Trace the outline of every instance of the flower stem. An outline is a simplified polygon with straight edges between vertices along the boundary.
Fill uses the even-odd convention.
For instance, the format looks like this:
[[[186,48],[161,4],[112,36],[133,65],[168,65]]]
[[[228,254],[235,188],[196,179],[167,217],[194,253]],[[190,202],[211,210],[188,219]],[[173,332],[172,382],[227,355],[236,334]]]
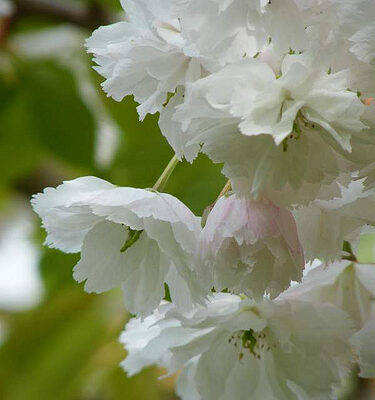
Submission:
[[[344,241],[343,244],[343,250],[346,254],[342,257],[342,259],[351,261],[356,262],[357,262],[357,258],[354,253],[351,245],[348,241]]]
[[[121,253],[123,253],[135,243],[139,238],[143,230],[137,231],[138,230],[133,230],[129,228],[128,227],[128,232],[127,239],[123,246],[120,250]]]
[[[158,191],[161,192],[163,191],[169,179],[175,168],[179,162],[179,161],[176,155],[174,155],[161,175],[158,179],[156,183],[154,184],[153,189]]]

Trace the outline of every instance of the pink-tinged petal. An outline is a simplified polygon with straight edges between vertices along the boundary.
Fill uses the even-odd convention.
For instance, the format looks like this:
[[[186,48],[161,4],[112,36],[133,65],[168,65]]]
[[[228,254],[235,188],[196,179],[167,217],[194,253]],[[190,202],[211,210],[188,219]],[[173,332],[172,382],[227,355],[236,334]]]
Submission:
[[[279,217],[281,217],[277,220],[279,227],[280,233],[284,238],[288,246],[293,257],[298,265],[304,265],[305,261],[303,249],[298,236],[297,227],[295,220],[291,212],[285,208],[281,208]]]
[[[267,292],[273,298],[289,287],[291,280],[299,281],[302,277],[302,273],[304,266],[304,255],[298,236],[296,224],[293,216],[288,209],[279,207],[268,199],[263,197],[256,200],[248,200],[239,198],[235,195],[221,197],[216,203],[208,217],[202,236],[202,256],[204,260],[204,264],[210,266],[213,277],[214,285],[219,291],[225,288],[235,293],[245,293],[250,296],[261,297]]]

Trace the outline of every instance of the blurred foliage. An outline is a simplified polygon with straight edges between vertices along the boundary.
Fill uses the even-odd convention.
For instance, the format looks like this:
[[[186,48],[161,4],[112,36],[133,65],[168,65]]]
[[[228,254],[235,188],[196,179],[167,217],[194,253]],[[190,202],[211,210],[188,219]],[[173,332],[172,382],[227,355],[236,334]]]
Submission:
[[[65,179],[71,179],[83,175],[95,175],[119,185],[149,187],[153,185],[173,154],[157,125],[158,116],[149,116],[143,123],[139,123],[134,101],[130,97],[119,103],[107,98],[100,88],[101,78],[88,68],[91,62],[82,45],[80,57],[87,69],[87,77],[95,89],[102,105],[121,133],[116,156],[108,168],[101,168],[95,161],[97,126],[96,117],[84,100],[73,70],[55,59],[31,59],[13,51],[11,44],[13,37],[21,33],[32,32],[59,24],[40,15],[22,18],[14,23],[6,38],[2,38],[0,53],[0,210],[2,202],[16,193],[29,200],[31,194],[42,190],[45,185],[55,186]],[[35,234],[35,241],[43,252],[40,269],[45,289],[44,300],[33,310],[15,313],[0,311],[0,322],[6,325],[6,338],[0,349],[0,400],[143,400],[174,400],[173,379],[160,381],[156,377],[163,373],[150,368],[129,380],[118,365],[126,354],[117,339],[128,317],[122,305],[121,295],[117,290],[103,295],[87,295],[81,286],[73,281],[71,271],[78,257],[42,247],[44,234],[40,228]],[[193,166],[186,162],[180,163],[167,186],[167,191],[177,196],[197,214],[201,214],[205,207],[214,201],[226,181],[220,173],[221,166],[212,164],[205,156],[200,156]],[[120,10],[119,0],[97,0],[100,4],[112,12]],[[368,244],[361,251],[369,258],[373,243]],[[74,0],[83,3],[92,3],[92,0]],[[83,31],[87,37],[90,32]]]

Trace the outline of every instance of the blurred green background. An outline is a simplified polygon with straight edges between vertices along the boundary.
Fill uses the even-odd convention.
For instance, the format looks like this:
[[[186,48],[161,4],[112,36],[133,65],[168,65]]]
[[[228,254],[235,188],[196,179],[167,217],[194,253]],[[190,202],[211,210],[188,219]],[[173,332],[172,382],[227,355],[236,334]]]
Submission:
[[[107,98],[100,88],[101,78],[91,69],[92,63],[84,48],[84,41],[97,26],[122,18],[119,0],[78,1],[30,0],[0,1],[0,400],[161,400],[174,399],[172,378],[157,380],[162,371],[149,369],[129,380],[118,365],[126,353],[116,341],[129,316],[123,306],[120,291],[114,291],[100,296],[85,294],[81,286],[73,281],[71,271],[79,255],[68,255],[43,247],[44,233],[29,206],[30,196],[48,186],[55,186],[66,180],[85,175],[95,175],[122,186],[151,187],[173,154],[157,125],[157,116],[148,116],[143,123],[139,123],[134,102],[129,98],[119,104]],[[167,191],[177,196],[199,215],[217,196],[226,181],[220,174],[220,168],[202,155],[194,164],[180,163],[168,184]],[[370,386],[353,379],[348,381],[343,391],[342,399],[371,399]],[[365,261],[374,261],[374,236],[368,235],[362,243],[360,253]]]

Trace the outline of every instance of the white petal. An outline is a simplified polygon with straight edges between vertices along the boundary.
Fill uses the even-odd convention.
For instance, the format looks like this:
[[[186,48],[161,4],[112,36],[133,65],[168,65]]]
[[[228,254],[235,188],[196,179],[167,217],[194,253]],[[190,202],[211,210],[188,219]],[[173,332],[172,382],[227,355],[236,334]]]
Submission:
[[[188,363],[179,375],[176,385],[176,394],[185,400],[202,400],[202,398],[199,394],[195,386],[194,379],[195,379],[197,364],[197,360],[193,360],[189,363]]]
[[[357,57],[360,60],[367,63],[373,63],[375,59],[375,45],[374,41],[375,33],[375,24],[371,23],[360,30],[354,35],[349,39],[355,43],[351,48],[351,50]]]
[[[359,375],[363,378],[375,378],[375,320],[372,319],[359,331],[352,336],[351,342],[356,349],[359,358],[358,362],[360,367],[360,373]]]
[[[131,271],[137,268],[137,264],[127,264],[128,252],[134,248],[129,249],[124,254],[120,251],[128,237],[128,231],[124,226],[105,221],[98,224],[91,229],[86,236],[82,248],[81,259],[75,267],[73,276],[79,282],[86,281],[85,286],[85,291],[100,293],[121,285]]]
[[[149,353],[144,350],[150,341],[151,341],[159,335],[161,331],[161,327],[155,323],[162,319],[167,311],[172,307],[172,304],[162,303],[158,310],[144,319],[133,318],[126,324],[126,330],[120,335],[120,341],[126,348],[129,356],[120,364],[127,372],[131,376],[139,372],[142,368],[147,367],[161,361],[155,358],[155,353]],[[163,328],[179,326],[179,322],[171,319],[167,324],[162,324]],[[165,359],[167,359],[168,355],[164,353]]]
[[[146,234],[141,234],[140,238],[124,253],[127,253],[126,261],[129,267],[133,267],[124,280],[122,287],[124,294],[125,305],[131,313],[144,316],[149,314],[157,307],[164,296],[164,284],[166,275],[168,271],[170,260],[160,251],[156,242],[148,238]]]
[[[189,137],[181,128],[179,123],[173,120],[173,116],[176,110],[175,107],[182,103],[183,99],[182,94],[179,92],[173,96],[173,97],[162,111],[160,115],[159,124],[162,134],[167,138],[168,142],[175,152],[179,159],[185,157],[187,161],[192,162],[196,158],[199,151],[199,144],[188,144]]]
[[[238,354],[234,346],[228,346],[228,342],[230,335],[224,333],[216,338],[214,342],[210,345],[209,351],[205,352],[200,358],[196,373],[196,383],[198,392],[201,394],[202,398],[209,400],[215,400],[221,396],[225,389],[228,377],[239,361],[238,358]],[[257,377],[250,368],[249,373],[249,380],[256,380]]]
[[[322,265],[312,270],[303,279],[301,284],[292,287],[282,294],[279,298],[297,298],[318,303],[330,303],[337,306],[349,314],[358,327],[361,328],[368,320],[372,314],[374,307],[373,299],[375,295],[375,269],[373,265],[353,263],[346,260],[332,264]]]
[[[202,256],[205,264],[213,271],[214,285],[217,290],[227,289],[232,292],[238,294],[242,293],[260,300],[266,292],[274,298],[289,286],[292,280],[297,281],[301,279],[304,265],[303,251],[298,238],[295,221],[289,210],[275,206],[272,202],[265,198],[257,200],[247,200],[239,198],[235,195],[221,197],[214,206],[207,219],[202,236]]]
[[[138,369],[143,365],[150,365],[151,360],[167,368],[170,374],[179,368],[183,369],[179,386],[179,393],[188,399],[197,400],[225,400],[232,397],[241,400],[248,400],[249,394],[257,400],[272,399],[329,399],[335,386],[341,383],[343,377],[349,373],[352,356],[349,340],[353,332],[352,323],[347,315],[334,306],[327,304],[318,305],[296,300],[264,301],[258,304],[251,300],[228,294],[215,294],[212,301],[188,313],[182,313],[173,306],[155,324],[151,329],[158,328],[157,333],[149,335],[143,344],[136,336],[124,333],[128,339],[125,343],[130,352],[131,366]],[[149,325],[146,320],[140,324],[147,330]]]
[[[301,207],[293,212],[296,219],[299,235],[308,261],[318,258],[326,262],[331,262],[341,258],[342,252],[342,244],[344,240],[350,240],[354,235],[359,234],[359,229],[363,227],[367,224],[372,225],[375,223],[374,217],[375,209],[375,197],[373,193],[365,191],[361,181],[352,181],[347,188],[341,186],[341,196],[328,201],[316,201],[305,207]]]
[[[95,197],[102,192],[114,188],[115,186],[103,180],[93,177],[83,177],[71,181],[67,181],[56,188],[46,188],[43,193],[34,195],[31,202],[35,212],[39,214],[42,219],[43,225],[47,232],[46,244],[52,247],[57,248],[65,252],[79,252],[86,234],[96,223],[102,220],[102,218],[93,214],[88,204]]]
[[[135,100],[140,104],[137,108],[141,120],[147,115],[161,111],[169,93],[173,93],[177,88],[193,78],[198,79],[201,73],[199,60],[194,60],[199,67],[195,68],[196,76],[191,72],[191,60],[184,52],[185,39],[181,35],[180,21],[176,16],[174,11],[176,4],[172,1],[135,1],[129,0],[121,2],[126,12],[128,21],[98,28],[87,42],[88,51],[94,54],[94,60],[98,66],[94,68],[106,79],[102,85],[107,94],[120,102],[125,96],[134,95]]]

